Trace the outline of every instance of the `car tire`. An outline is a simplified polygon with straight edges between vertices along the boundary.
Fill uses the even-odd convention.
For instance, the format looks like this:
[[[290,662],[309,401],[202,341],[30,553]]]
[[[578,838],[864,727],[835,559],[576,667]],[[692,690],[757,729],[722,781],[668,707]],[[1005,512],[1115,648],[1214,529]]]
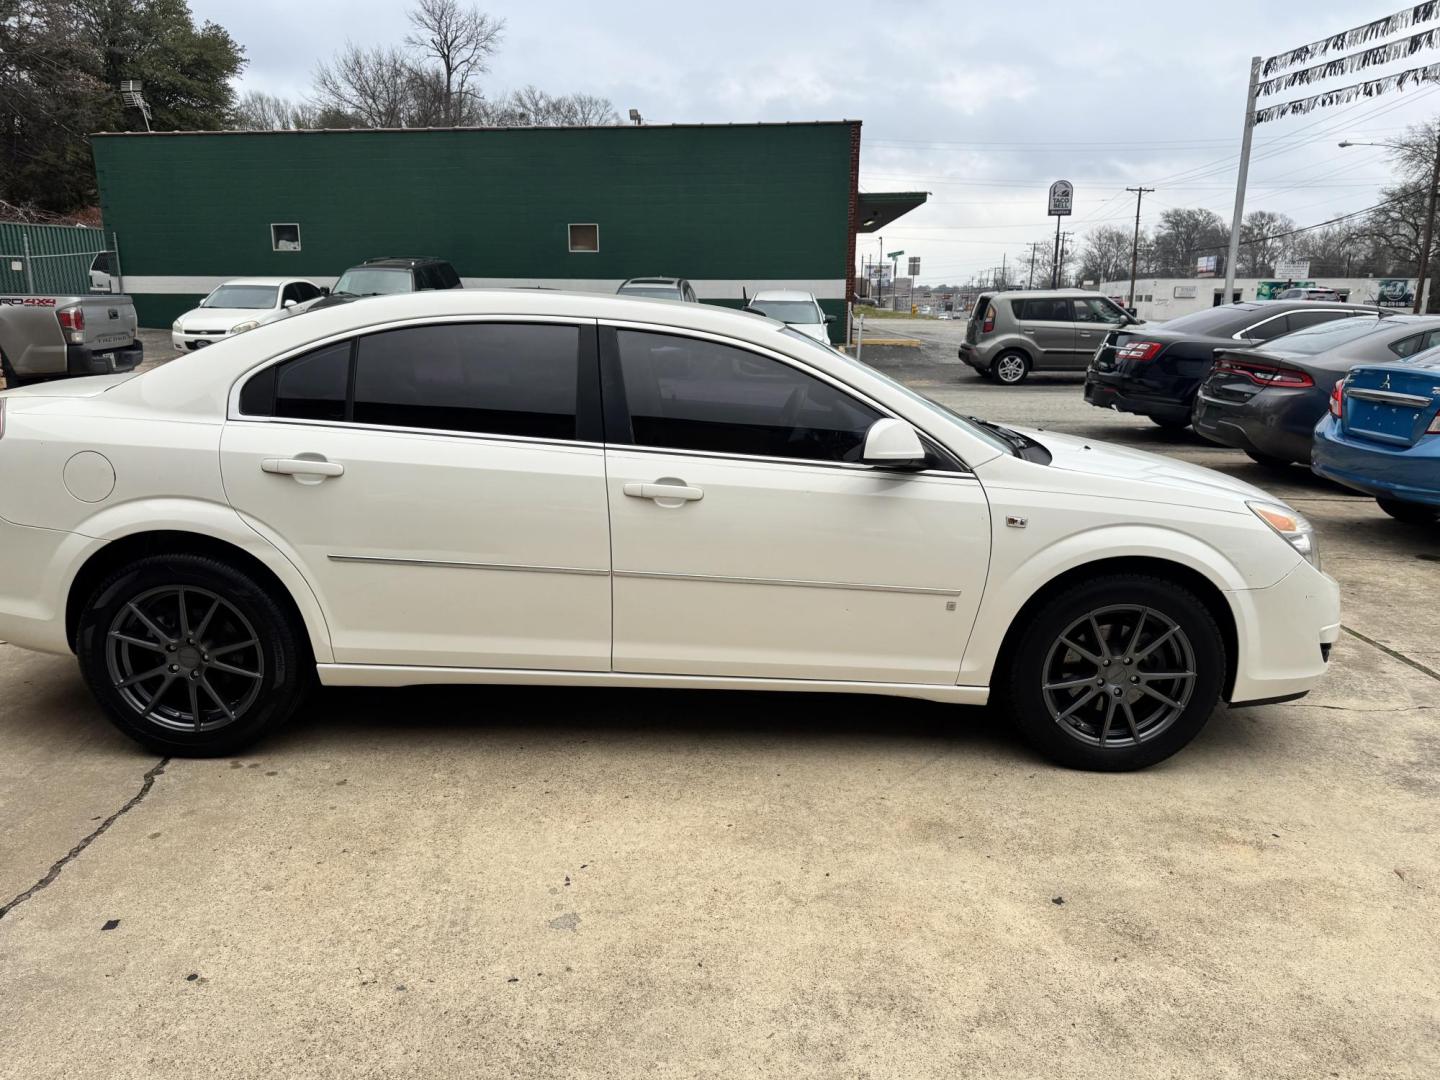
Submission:
[[[1182,431],[1190,426],[1190,418],[1177,418],[1152,415],[1148,417],[1152,423],[1167,431],[1177,432]]]
[[[990,375],[998,383],[1009,386],[1018,385],[1026,379],[1031,369],[1031,361],[1023,351],[1011,349],[1001,353],[991,362]]]
[[[1289,470],[1292,464],[1292,460],[1249,450],[1243,451],[1252,461],[1261,466],[1273,470]]]
[[[1191,591],[1171,581],[1146,575],[1114,574],[1082,582],[1054,596],[1029,616],[1004,670],[996,671],[1000,702],[1025,739],[1041,753],[1065,767],[1098,771],[1129,771],[1158,763],[1186,746],[1204,727],[1220,698],[1226,675],[1225,641],[1212,613]]]
[[[1384,498],[1377,498],[1377,503],[1380,509],[1396,520],[1407,524],[1428,525],[1440,520],[1440,508],[1432,506]]]
[[[79,620],[76,647],[83,678],[112,721],[123,732],[156,754],[203,757],[231,754],[256,741],[291,717],[315,678],[303,627],[250,575],[216,559],[194,554],[167,554],[142,558],[105,579],[89,598]]]

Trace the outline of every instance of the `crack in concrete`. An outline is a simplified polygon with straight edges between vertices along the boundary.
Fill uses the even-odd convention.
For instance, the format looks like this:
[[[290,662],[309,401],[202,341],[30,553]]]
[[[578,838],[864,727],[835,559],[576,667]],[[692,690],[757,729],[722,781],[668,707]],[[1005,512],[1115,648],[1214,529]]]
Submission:
[[[0,906],[0,919],[55,881],[66,866],[75,859],[95,840],[102,835],[121,817],[136,807],[148,795],[157,777],[163,773],[171,758],[166,756],[144,774],[139,791],[79,842],[64,856],[52,865],[49,871],[31,887]]]
[[[1440,672],[1418,662],[1366,635],[1355,630],[1347,625],[1342,624],[1342,629],[1347,633],[1381,651],[1400,662],[1440,682]]]

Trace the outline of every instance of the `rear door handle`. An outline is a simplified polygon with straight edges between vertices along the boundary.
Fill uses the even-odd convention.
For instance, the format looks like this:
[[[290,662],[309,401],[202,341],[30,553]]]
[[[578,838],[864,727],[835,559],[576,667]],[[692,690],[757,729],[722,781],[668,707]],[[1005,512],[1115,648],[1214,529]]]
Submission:
[[[682,484],[657,482],[650,483],[642,482],[625,482],[622,489],[626,496],[660,501],[665,500],[674,500],[683,502],[703,500],[704,493],[702,489]]]
[[[262,471],[273,474],[306,477],[320,477],[325,478],[342,476],[346,470],[342,464],[321,459],[291,458],[264,458],[261,463]]]

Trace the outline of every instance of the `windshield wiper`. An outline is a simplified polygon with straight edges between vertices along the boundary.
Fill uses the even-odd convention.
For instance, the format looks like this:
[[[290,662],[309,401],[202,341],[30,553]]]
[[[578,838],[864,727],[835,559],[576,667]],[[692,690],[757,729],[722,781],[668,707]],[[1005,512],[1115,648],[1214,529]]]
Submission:
[[[1014,449],[1017,455],[1022,452],[1037,444],[1031,439],[1018,432],[986,420],[971,415],[964,418],[991,432]]]

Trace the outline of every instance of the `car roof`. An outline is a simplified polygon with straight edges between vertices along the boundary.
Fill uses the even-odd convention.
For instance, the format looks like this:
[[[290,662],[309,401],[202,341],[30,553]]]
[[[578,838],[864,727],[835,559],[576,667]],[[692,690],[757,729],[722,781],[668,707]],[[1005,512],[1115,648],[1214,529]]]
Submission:
[[[216,288],[232,285],[260,286],[281,285],[297,282],[314,283],[307,278],[297,277],[245,277],[243,278],[229,279],[219,284]]]
[[[756,292],[752,298],[752,302],[762,300],[787,301],[813,301],[815,298],[812,293],[803,290],[783,289],[769,289]]]
[[[367,259],[349,268],[353,269],[362,267],[373,268],[394,268],[411,269],[424,265],[448,264],[447,260],[435,257],[390,257],[386,256]]]
[[[1024,298],[1065,298],[1096,297],[1109,299],[1109,295],[1093,290],[1087,290],[1076,288],[1065,288],[1046,290],[1010,290],[987,294],[992,299],[1001,298],[1005,299]]]
[[[678,287],[684,279],[673,277],[635,277],[626,280],[621,287],[628,285],[666,285]]]

